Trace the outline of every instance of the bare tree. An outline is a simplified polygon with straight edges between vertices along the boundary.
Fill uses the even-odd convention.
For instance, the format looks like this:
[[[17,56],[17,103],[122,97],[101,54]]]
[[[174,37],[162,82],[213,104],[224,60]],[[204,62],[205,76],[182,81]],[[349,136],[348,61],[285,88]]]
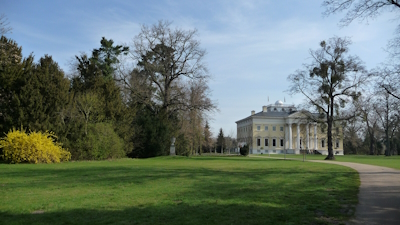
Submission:
[[[237,146],[237,142],[235,137],[233,129],[232,131],[231,129],[228,135],[224,137],[225,139],[225,145],[228,151],[228,154],[230,154],[232,149],[233,149]]]
[[[385,142],[386,146],[385,155],[390,157],[391,153],[391,145],[390,147],[391,139],[398,128],[398,123],[397,125],[398,117],[398,104],[394,101],[392,96],[382,89],[378,89],[376,93],[377,97],[374,108],[378,117],[379,122],[385,134]]]
[[[200,42],[196,40],[197,30],[191,30],[173,29],[170,27],[171,23],[166,21],[161,21],[150,27],[143,25],[140,33],[134,38],[131,56],[134,61],[138,62],[138,69],[143,75],[154,89],[153,102],[157,102],[161,107],[167,111],[179,109],[183,109],[189,107],[188,103],[182,101],[183,93],[179,91],[178,80],[184,81],[187,79],[191,80],[200,79],[206,79],[209,77],[207,67],[204,65],[203,60],[206,51],[200,47]],[[147,105],[148,102],[141,98],[140,92],[136,92],[136,89],[132,89],[134,94]]]
[[[335,37],[328,40],[328,42],[322,41],[320,44],[320,49],[314,51],[310,49],[310,54],[313,60],[312,63],[304,65],[305,70],[298,70],[293,74],[289,75],[288,80],[292,83],[288,91],[292,94],[300,93],[305,96],[307,103],[322,115],[316,120],[327,123],[328,155],[325,159],[334,159],[332,141],[332,128],[335,123],[349,119],[355,116],[354,114],[344,114],[343,108],[361,95],[361,85],[366,82],[368,76],[361,60],[355,56],[347,56],[349,46],[352,42],[347,38],[343,38]]]
[[[365,133],[363,124],[360,117],[354,117],[354,118],[347,121],[343,124],[343,142],[344,154],[356,154],[360,153],[360,149],[361,149],[363,144],[362,139],[363,137],[364,139],[364,133]]]
[[[340,20],[339,25],[340,27],[347,26],[355,20],[364,21],[368,23],[370,19],[373,19],[385,12],[400,12],[400,0],[323,0],[322,6],[326,9],[323,14],[326,16],[333,14],[339,13],[344,11],[348,13]],[[400,57],[400,24],[397,25],[396,34],[394,38],[389,41],[387,47],[388,51],[392,57]]]
[[[149,115],[161,118],[163,124],[171,130],[164,136],[176,136],[180,142],[179,149],[183,154],[198,152],[202,150],[203,128],[206,114],[216,110],[216,103],[211,100],[208,84],[209,75],[207,68],[203,62],[206,51],[200,46],[200,42],[196,38],[197,30],[186,30],[171,27],[171,23],[167,21],[160,21],[152,26],[142,25],[141,32],[134,37],[129,57],[120,60],[121,64],[116,75],[117,82],[124,87],[124,97],[128,104],[139,109],[145,108]]]
[[[364,124],[365,124],[365,128],[364,131],[369,138],[369,154],[374,156],[375,152],[376,143],[379,133],[380,129],[378,125],[379,121],[379,116],[380,116],[377,112],[376,107],[378,107],[376,103],[375,93],[364,96],[360,97],[355,104],[359,113],[359,117]]]
[[[346,16],[340,20],[339,26],[346,26],[353,22],[354,20],[358,19],[361,21],[367,21],[372,18],[375,18],[385,11],[391,11],[400,10],[400,1],[396,0],[324,0],[322,4],[326,9],[323,15],[328,15],[335,14],[340,12],[347,11]]]
[[[9,23],[7,18],[5,14],[1,14],[0,17],[0,36],[3,36],[8,33],[11,33],[12,29],[12,27],[8,25],[11,23]]]
[[[75,97],[75,104],[79,113],[81,114],[85,122],[85,135],[87,135],[88,125],[89,121],[94,117],[98,109],[100,104],[101,104],[96,94],[95,94],[91,92],[87,92],[87,93],[80,94],[76,96]]]
[[[396,99],[400,102],[400,64],[395,64],[391,66],[389,65],[382,69],[378,69],[378,75],[381,79],[378,83],[379,87],[383,89],[390,95]]]

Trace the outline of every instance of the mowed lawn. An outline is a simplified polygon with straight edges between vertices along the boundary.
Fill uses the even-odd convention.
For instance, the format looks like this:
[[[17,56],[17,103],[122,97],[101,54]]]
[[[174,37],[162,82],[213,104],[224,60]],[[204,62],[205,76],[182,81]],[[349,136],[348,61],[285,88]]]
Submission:
[[[16,165],[0,164],[0,224],[216,224],[340,224],[348,219],[354,214],[359,184],[359,177],[357,172],[347,167],[317,163],[259,158],[241,157],[160,157],[149,159],[127,159],[108,161],[93,161],[35,165],[23,164]]]
[[[367,164],[392,168],[400,170],[400,156],[398,155],[390,156],[378,155],[380,156],[372,155],[343,155],[339,156],[335,156],[336,160],[336,161],[347,162],[352,162],[356,163]],[[308,160],[324,160],[326,156],[322,155],[307,155],[304,157]],[[266,155],[261,155],[259,156],[266,157],[283,158],[284,156],[285,155],[277,154],[272,155],[264,154]],[[286,155],[287,158],[303,159],[303,155]]]

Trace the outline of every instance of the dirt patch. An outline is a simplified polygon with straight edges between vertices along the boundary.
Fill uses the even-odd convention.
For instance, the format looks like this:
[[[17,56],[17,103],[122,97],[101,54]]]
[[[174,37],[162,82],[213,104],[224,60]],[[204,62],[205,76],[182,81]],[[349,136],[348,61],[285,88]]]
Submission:
[[[46,211],[41,210],[38,210],[31,212],[31,214],[42,214]]]

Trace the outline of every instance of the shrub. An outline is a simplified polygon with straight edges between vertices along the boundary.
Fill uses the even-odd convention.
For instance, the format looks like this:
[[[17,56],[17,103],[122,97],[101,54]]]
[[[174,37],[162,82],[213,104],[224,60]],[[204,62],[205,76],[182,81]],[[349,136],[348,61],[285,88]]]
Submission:
[[[176,139],[175,145],[176,149],[176,155],[187,156],[189,156],[191,152],[190,149],[190,144],[188,138],[184,135],[186,134],[179,134]]]
[[[2,151],[1,157],[6,161],[12,163],[18,163],[22,162],[33,163],[57,163],[61,161],[68,161],[71,157],[70,152],[65,149],[63,149],[60,143],[55,142],[57,137],[51,132],[30,132],[28,135],[25,130],[21,131],[14,129],[7,133],[5,138],[0,139],[0,147]]]
[[[120,138],[114,130],[112,124],[108,123],[97,123],[93,124],[89,124],[88,129],[88,135],[81,138],[76,143],[72,145],[73,149],[72,154],[72,158],[78,160],[100,160],[116,158],[121,158],[125,156],[124,146],[124,142],[122,138]]]
[[[244,156],[247,156],[249,153],[249,146],[248,145],[244,145],[244,146],[240,148],[240,154]]]

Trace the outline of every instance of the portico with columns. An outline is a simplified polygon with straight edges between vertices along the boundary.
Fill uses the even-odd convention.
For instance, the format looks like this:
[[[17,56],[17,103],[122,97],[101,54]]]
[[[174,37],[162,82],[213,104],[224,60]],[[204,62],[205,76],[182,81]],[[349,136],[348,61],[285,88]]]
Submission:
[[[252,112],[250,116],[236,122],[237,124],[237,138],[239,145],[249,144],[250,154],[299,154],[304,152],[311,154],[320,154],[327,155],[327,142],[326,131],[322,125],[318,124],[311,119],[314,115],[307,111],[299,111],[292,105],[287,105],[278,100],[275,104],[262,107],[262,111],[258,113]],[[339,155],[343,155],[343,147],[341,131],[341,127],[336,127],[337,133],[333,139],[333,146],[334,154]]]

